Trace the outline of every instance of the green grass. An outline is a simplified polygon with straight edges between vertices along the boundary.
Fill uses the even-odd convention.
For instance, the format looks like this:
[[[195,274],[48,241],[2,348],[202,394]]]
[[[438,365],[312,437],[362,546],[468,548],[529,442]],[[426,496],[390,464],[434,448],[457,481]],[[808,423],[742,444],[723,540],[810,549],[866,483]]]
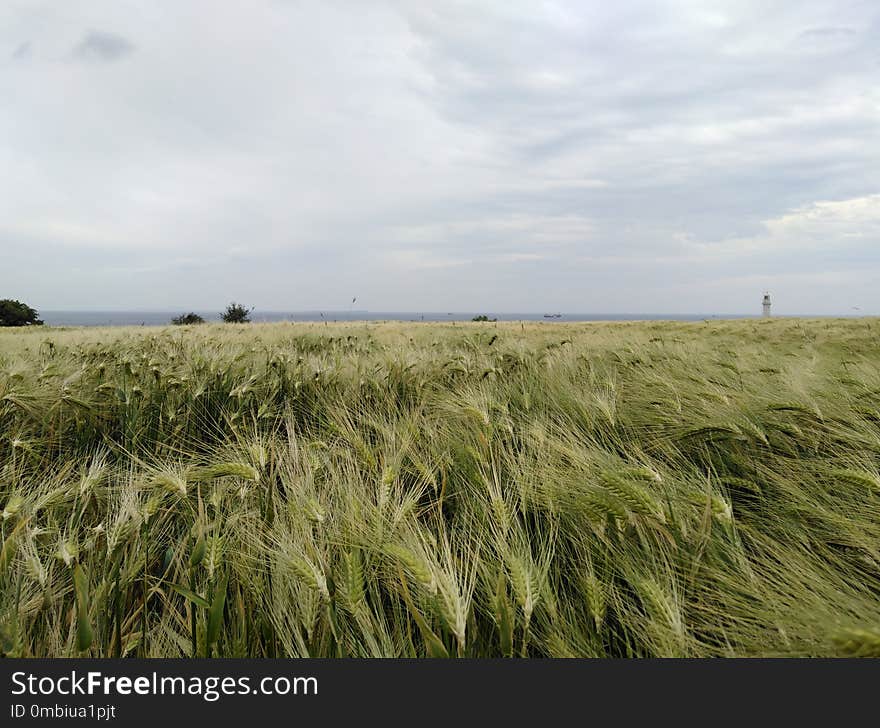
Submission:
[[[31,329],[0,332],[0,651],[23,656],[791,656],[880,655],[880,322],[873,320],[772,320],[695,323],[535,324],[287,324],[154,329]]]

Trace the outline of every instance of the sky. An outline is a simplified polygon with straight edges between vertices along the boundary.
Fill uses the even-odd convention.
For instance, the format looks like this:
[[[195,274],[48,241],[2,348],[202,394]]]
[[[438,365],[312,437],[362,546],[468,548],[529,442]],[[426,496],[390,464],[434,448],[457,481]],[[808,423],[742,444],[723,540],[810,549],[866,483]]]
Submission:
[[[766,289],[780,314],[880,314],[880,4],[875,0],[575,1],[249,0],[5,0],[0,5],[0,298],[18,298],[39,309],[219,309],[232,299],[263,310],[349,309],[404,311],[758,313]]]

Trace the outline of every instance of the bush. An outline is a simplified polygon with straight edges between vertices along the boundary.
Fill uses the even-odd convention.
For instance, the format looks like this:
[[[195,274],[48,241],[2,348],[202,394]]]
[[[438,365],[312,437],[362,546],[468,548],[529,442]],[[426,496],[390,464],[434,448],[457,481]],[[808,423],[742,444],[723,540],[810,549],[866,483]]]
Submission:
[[[4,299],[0,301],[0,326],[7,327],[18,326],[43,325],[43,321],[39,319],[36,310],[17,300]]]
[[[246,323],[250,321],[249,314],[254,308],[248,309],[241,305],[235,302],[229,304],[226,310],[222,315],[222,320],[227,323]]]
[[[497,318],[490,318],[485,315],[479,315],[472,318],[472,322],[497,322]]]
[[[189,312],[189,313],[181,315],[172,319],[171,323],[174,325],[192,325],[205,323],[204,319],[199,315],[193,312]]]

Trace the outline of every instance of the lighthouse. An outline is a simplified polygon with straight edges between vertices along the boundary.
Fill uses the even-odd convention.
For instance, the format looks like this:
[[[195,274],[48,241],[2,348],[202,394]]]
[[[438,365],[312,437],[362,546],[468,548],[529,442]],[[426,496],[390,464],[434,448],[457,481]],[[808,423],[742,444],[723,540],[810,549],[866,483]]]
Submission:
[[[771,302],[769,292],[765,292],[763,299],[762,305],[763,309],[763,317],[768,319],[771,315]]]

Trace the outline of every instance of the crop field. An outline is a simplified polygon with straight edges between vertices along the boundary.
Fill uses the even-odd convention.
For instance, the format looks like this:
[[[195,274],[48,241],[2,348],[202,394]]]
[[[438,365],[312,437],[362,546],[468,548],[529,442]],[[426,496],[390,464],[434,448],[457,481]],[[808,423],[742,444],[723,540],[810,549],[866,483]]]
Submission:
[[[419,657],[880,656],[880,320],[757,320],[559,324],[284,324],[64,330],[34,327],[0,332],[0,653],[18,656],[267,656]]]

